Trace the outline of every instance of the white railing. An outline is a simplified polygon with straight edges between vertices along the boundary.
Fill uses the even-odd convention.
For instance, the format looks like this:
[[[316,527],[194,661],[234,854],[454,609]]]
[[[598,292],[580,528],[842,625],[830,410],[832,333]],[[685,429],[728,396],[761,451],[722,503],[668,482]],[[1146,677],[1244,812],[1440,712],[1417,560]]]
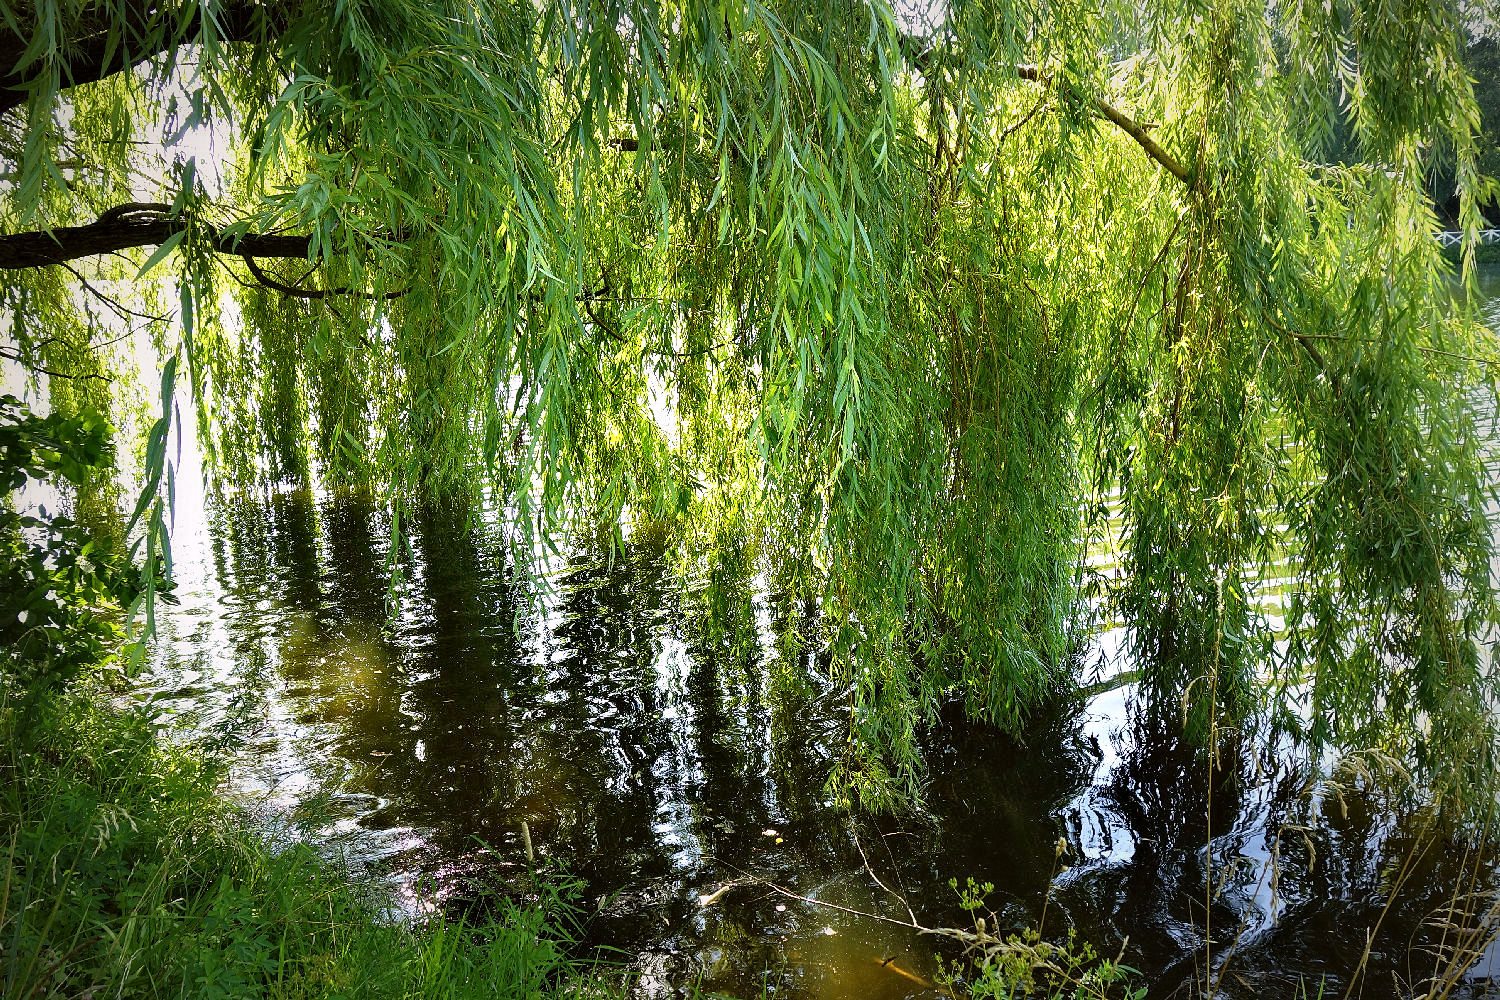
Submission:
[[[1462,241],[1464,234],[1460,231],[1442,231],[1435,234],[1437,240],[1442,247],[1457,247]],[[1486,244],[1500,242],[1500,229],[1485,229],[1478,232],[1478,244]]]

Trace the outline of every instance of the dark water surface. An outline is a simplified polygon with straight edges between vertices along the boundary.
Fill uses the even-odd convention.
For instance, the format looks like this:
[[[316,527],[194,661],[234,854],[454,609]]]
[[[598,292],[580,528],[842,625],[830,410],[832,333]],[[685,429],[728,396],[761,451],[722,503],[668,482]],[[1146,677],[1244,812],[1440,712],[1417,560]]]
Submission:
[[[1389,811],[1356,790],[1312,783],[1288,766],[1288,748],[1226,739],[1219,769],[1174,738],[1171,717],[1153,722],[1128,684],[1038,721],[1019,739],[951,721],[930,738],[930,816],[853,820],[830,805],[822,783],[842,737],[841,700],[811,663],[778,658],[769,599],[757,580],[682,590],[650,540],[635,542],[615,561],[583,548],[557,564],[553,592],[538,608],[513,577],[500,531],[435,509],[422,512],[415,525],[406,596],[393,625],[387,623],[388,527],[374,507],[299,493],[231,499],[205,512],[179,496],[177,539],[180,606],[168,615],[150,688],[164,710],[193,732],[221,733],[235,749],[234,792],[396,885],[404,906],[462,907],[526,871],[519,824],[526,821],[540,857],[586,880],[589,941],[639,954],[643,994],[672,995],[695,983],[736,996],[930,997],[939,942],[899,926],[741,884],[702,904],[728,882],[749,875],[824,902],[900,920],[935,926],[967,924],[949,879],[993,882],[989,905],[1009,930],[1044,922],[1049,937],[1074,927],[1085,940],[1141,969],[1153,996],[1190,995],[1208,967],[1230,997],[1315,995],[1342,996],[1367,947],[1369,969],[1354,996],[1421,996],[1454,936],[1435,924],[1455,896],[1496,886],[1495,858],[1430,830],[1420,815]],[[1090,658],[1121,669],[1118,632],[1107,632]],[[1480,969],[1467,975],[1459,996],[1488,989]]]

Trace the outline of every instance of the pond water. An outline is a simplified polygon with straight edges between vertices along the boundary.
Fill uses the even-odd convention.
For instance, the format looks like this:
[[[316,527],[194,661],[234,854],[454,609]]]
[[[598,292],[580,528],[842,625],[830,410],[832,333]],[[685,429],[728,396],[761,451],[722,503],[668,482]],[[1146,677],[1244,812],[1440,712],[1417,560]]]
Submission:
[[[930,998],[941,942],[872,915],[933,927],[969,924],[949,879],[994,883],[987,904],[1007,931],[1040,924],[1050,938],[1069,930],[1140,970],[1152,997],[1193,994],[1208,968],[1225,996],[1343,995],[1368,948],[1358,996],[1420,996],[1454,938],[1435,923],[1455,897],[1496,887],[1496,858],[1432,831],[1420,814],[1392,812],[1356,790],[1309,784],[1282,746],[1225,741],[1218,769],[1174,738],[1172,722],[1138,710],[1139,694],[1125,684],[1037,720],[1015,739],[951,719],[930,736],[928,815],[855,819],[831,807],[822,783],[843,736],[841,701],[812,664],[778,659],[767,595],[754,579],[718,587],[713,598],[745,626],[727,636],[702,626],[703,588],[679,588],[654,543],[640,539],[613,560],[585,546],[558,562],[553,593],[536,606],[514,576],[499,528],[440,510],[421,511],[413,532],[406,595],[394,619],[387,616],[389,528],[379,510],[355,500],[277,492],[209,504],[181,490],[176,535],[179,605],[167,614],[145,695],[187,732],[217,734],[233,752],[232,791],[285,829],[324,845],[394,886],[404,907],[480,905],[487,888],[517,884],[526,870],[523,820],[541,861],[583,879],[588,942],[637,955],[643,995],[676,995],[693,984],[734,996]],[[1111,630],[1089,657],[1113,670],[1127,668]],[[1456,995],[1485,994],[1488,957],[1463,977]]]

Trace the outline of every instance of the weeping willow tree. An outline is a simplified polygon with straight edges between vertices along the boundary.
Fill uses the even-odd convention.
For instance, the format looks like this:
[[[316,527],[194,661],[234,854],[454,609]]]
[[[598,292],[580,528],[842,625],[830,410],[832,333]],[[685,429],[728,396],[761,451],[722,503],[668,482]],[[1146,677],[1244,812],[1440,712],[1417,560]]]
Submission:
[[[1492,538],[1479,397],[1493,392],[1488,338],[1452,292],[1425,180],[1440,167],[1453,176],[1470,245],[1491,186],[1475,170],[1478,112],[1461,54],[1484,9],[1432,0],[1106,3],[957,0],[911,10],[881,1],[518,0],[318,3],[311,0],[10,0],[0,32],[0,269],[8,354],[33,373],[74,374],[127,326],[148,327],[165,362],[162,410],[142,453],[148,488],[135,519],[159,548],[172,473],[166,442],[178,370],[190,380],[200,434],[220,481],[312,483],[377,491],[399,516],[412,496],[499,493],[524,566],[567,524],[675,525],[686,574],[752,564],[768,570],[783,610],[812,608],[823,662],[848,699],[850,740],[838,787],[868,803],[892,802],[920,784],[922,732],[944,703],[1008,727],[1075,683],[1089,610],[1083,569],[1090,544],[1117,538],[1120,572],[1108,589],[1154,689],[1186,704],[1191,727],[1258,709],[1319,741],[1401,744],[1437,768],[1488,743]],[[1267,611],[1268,566],[1287,598]]]

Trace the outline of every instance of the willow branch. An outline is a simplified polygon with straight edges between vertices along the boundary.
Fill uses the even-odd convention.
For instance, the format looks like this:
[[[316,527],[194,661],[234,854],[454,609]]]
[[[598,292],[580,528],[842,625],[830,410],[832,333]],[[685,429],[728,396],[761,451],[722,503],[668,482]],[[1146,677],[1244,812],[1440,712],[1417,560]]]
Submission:
[[[1486,358],[1458,353],[1428,346],[1416,345],[1415,350],[1426,355],[1445,357],[1477,364],[1490,365],[1500,363],[1496,358]],[[1311,340],[1328,340],[1348,343],[1377,344],[1381,342],[1373,338],[1350,337],[1336,334],[1293,334],[1304,343]]]
[[[1007,126],[1002,132],[999,141],[1003,143],[1011,135],[1026,125],[1040,112],[1047,103],[1049,94],[1044,90],[1033,107],[1020,119]]]
[[[25,54],[31,39],[4,30],[0,21],[0,115],[25,104],[32,92],[47,85],[49,75],[55,70],[60,89],[95,82],[200,39],[204,33],[201,6],[184,20],[176,5],[165,5],[147,0],[127,0],[124,4],[98,3],[79,18],[79,35],[59,42],[55,59],[39,58],[26,63]],[[221,41],[254,41],[285,29],[286,14],[273,4],[242,0],[229,0],[213,6],[212,31]]]
[[[393,300],[406,294],[410,289],[402,289],[381,294],[371,293],[345,287],[329,289],[303,289],[288,285],[268,275],[259,265],[254,256],[242,254],[244,261],[252,275],[261,285],[289,296],[304,299],[321,299],[332,296],[347,296],[375,300]]]
[[[1185,184],[1192,184],[1192,173],[1173,157],[1151,137],[1145,127],[1098,97],[1088,98],[1095,111],[1123,130],[1151,157]],[[1050,74],[1034,65],[1022,65],[1017,67],[1017,72],[1021,79],[1047,84],[1051,82]]]
[[[84,225],[5,235],[0,235],[0,269],[22,269],[62,263],[76,259],[128,249],[158,245],[187,228],[188,219],[171,213],[170,206],[150,203],[129,203],[106,210],[95,222]],[[210,228],[207,232],[207,243],[214,252],[248,257],[307,259],[309,254],[308,235],[254,234],[226,235]]]
[[[1096,112],[1123,130],[1151,157],[1184,183],[1192,185],[1192,173],[1150,136],[1146,128],[1097,96],[1091,96],[1088,101]],[[939,58],[938,50],[914,36],[903,35],[898,38],[899,49],[907,62],[924,75],[930,74]],[[1020,79],[1051,85],[1051,74],[1034,65],[1022,64],[1015,68]],[[1022,124],[1036,112],[1035,108],[1016,127]]]
[[[110,378],[104,375],[95,373],[67,373],[47,367],[29,360],[20,353],[0,348],[0,358],[12,361],[35,373],[47,375],[48,377],[75,380],[91,379],[107,382],[112,382]]]
[[[170,321],[168,317],[150,314],[131,309],[113,297],[103,292],[90,283],[81,272],[65,263],[59,265],[71,273],[83,289],[99,300],[128,326],[132,317],[150,322],[165,323]]]
[[[1314,363],[1321,371],[1328,373],[1328,366],[1322,354],[1311,342],[1313,335],[1306,335],[1287,328],[1269,315],[1262,316],[1267,324],[1280,333],[1293,339],[1308,355]]]

